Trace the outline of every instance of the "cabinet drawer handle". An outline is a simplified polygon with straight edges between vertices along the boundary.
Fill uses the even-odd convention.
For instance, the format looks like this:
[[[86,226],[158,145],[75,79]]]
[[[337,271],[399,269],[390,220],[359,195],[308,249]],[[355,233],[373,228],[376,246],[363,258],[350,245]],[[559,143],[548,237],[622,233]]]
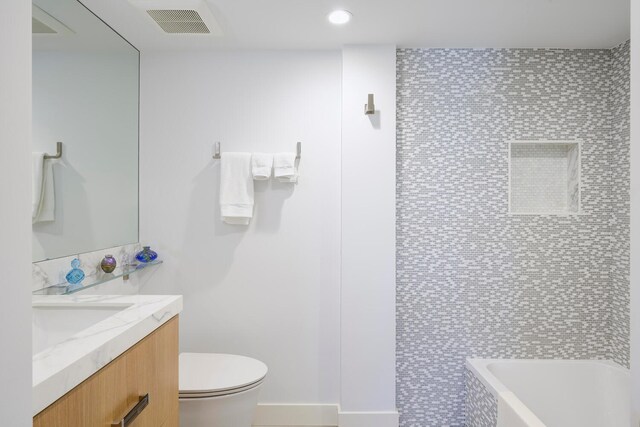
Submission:
[[[112,424],[112,427],[128,427],[144,409],[148,406],[149,402],[149,393],[139,398],[139,402],[128,412],[120,422]]]

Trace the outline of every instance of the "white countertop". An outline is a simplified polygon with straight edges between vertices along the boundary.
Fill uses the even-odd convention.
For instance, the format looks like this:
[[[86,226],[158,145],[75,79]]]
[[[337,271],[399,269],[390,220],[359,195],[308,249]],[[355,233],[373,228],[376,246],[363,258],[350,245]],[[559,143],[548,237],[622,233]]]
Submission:
[[[37,414],[148,335],[183,310],[182,296],[134,295],[67,295],[65,296],[35,296],[32,301],[34,305],[87,304],[102,304],[106,306],[123,305],[131,305],[123,310],[85,329],[62,342],[33,355],[32,389],[33,397],[33,415]]]

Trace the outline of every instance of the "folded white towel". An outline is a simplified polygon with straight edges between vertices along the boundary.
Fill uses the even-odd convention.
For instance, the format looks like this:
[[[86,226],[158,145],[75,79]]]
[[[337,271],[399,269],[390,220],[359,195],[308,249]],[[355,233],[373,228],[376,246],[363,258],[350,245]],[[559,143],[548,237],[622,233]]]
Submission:
[[[32,153],[32,221],[34,222],[38,215],[40,207],[40,203],[42,198],[44,169],[44,153],[40,152]]]
[[[55,197],[53,173],[53,166],[51,161],[44,160],[45,153],[40,152],[32,153],[32,223],[45,222],[50,222],[55,220]]]
[[[273,164],[273,154],[265,153],[253,153],[251,162],[252,166],[252,172],[254,180],[268,180],[271,176]]]
[[[237,225],[248,225],[253,214],[254,198],[254,191],[253,180],[251,170],[251,153],[234,153],[228,152],[221,155],[220,203],[222,219],[225,223]]]
[[[275,178],[282,182],[288,182],[295,183],[298,177],[296,165],[296,153],[287,152],[285,153],[279,153],[275,154],[273,162],[274,166],[274,174]]]

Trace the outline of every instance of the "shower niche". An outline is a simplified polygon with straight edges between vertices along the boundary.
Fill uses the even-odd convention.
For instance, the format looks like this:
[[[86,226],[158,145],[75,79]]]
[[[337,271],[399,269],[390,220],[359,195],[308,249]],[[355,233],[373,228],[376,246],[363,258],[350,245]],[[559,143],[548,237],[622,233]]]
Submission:
[[[546,214],[567,215],[579,213],[581,200],[580,190],[581,148],[581,141],[509,141],[509,213],[518,215]]]

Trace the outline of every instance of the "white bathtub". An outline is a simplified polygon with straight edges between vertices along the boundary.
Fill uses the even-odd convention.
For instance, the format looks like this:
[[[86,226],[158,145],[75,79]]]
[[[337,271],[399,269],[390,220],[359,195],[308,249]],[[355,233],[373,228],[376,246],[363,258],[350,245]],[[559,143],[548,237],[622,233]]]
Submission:
[[[630,427],[630,375],[628,370],[612,362],[592,360],[520,360],[468,359],[466,364],[468,369],[484,386],[495,399],[497,406],[497,425],[512,427]]]

